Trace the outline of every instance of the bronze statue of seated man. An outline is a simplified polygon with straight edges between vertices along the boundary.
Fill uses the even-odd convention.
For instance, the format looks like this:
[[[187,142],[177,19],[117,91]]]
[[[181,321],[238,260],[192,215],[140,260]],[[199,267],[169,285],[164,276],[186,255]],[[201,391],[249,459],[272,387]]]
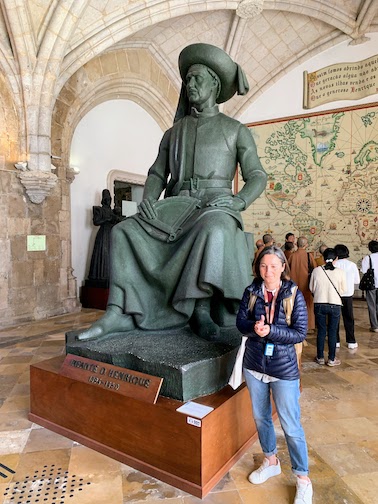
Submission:
[[[105,314],[87,330],[78,335],[79,340],[101,338],[116,332],[126,332],[138,328],[146,330],[158,330],[184,326],[189,323],[194,333],[208,340],[216,340],[219,333],[219,326],[226,324],[224,314],[234,313],[245,287],[251,281],[251,266],[240,212],[248,207],[265,189],[267,177],[257,155],[255,143],[249,129],[238,121],[220,113],[217,104],[228,101],[235,93],[244,94],[249,90],[243,70],[222,50],[209,44],[194,44],[184,48],[179,57],[179,68],[183,83],[178,109],[174,124],[163,136],[157,158],[149,171],[139,212],[113,227],[111,241],[111,265],[109,298]],[[232,184],[238,163],[245,183],[237,194],[232,193]],[[164,190],[166,199],[158,200]]]

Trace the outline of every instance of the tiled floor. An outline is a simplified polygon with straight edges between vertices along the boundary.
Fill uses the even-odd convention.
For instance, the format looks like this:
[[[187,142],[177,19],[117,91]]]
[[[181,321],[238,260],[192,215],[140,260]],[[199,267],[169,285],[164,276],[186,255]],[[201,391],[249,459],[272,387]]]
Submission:
[[[64,335],[67,330],[90,324],[102,313],[84,309],[82,313],[53,318],[0,331],[0,465],[0,504],[104,504],[145,503],[190,504],[202,501],[196,498],[30,422],[28,418],[29,392],[29,365],[64,353]],[[303,359],[302,386],[302,418],[309,446],[310,466],[314,489],[314,504],[378,504],[378,334],[369,332],[366,302],[357,299],[355,303],[356,331],[359,348],[350,352],[343,343],[339,353],[342,363],[341,367],[331,368],[314,364],[315,336],[309,336]],[[243,457],[203,501],[208,504],[292,504],[294,497],[294,480],[290,470],[287,450],[280,426],[276,424],[283,471],[281,475],[260,486],[250,485],[246,476],[262,459],[259,443],[255,443]]]

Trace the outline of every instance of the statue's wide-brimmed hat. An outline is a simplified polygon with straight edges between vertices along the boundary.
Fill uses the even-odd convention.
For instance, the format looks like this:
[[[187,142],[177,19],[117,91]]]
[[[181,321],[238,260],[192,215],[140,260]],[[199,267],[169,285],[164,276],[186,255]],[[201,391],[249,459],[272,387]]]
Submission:
[[[240,94],[246,94],[249,89],[248,83],[245,75],[240,66],[234,62],[226,52],[215,46],[203,43],[195,43],[184,48],[180,53],[178,63],[181,77],[184,83],[189,69],[193,65],[198,64],[202,64],[206,66],[216,73],[220,80],[221,84],[221,89],[219,95],[216,100],[217,103],[222,103],[227,101],[237,92]]]

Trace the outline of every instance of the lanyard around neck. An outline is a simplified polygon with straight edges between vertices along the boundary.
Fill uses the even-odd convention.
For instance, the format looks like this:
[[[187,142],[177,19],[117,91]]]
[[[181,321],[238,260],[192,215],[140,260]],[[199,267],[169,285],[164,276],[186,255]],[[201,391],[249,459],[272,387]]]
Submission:
[[[266,317],[266,321],[268,324],[272,324],[273,322],[275,310],[276,302],[279,290],[279,287],[273,291],[269,291],[273,297],[269,301],[268,292],[265,286],[264,287],[264,302]]]

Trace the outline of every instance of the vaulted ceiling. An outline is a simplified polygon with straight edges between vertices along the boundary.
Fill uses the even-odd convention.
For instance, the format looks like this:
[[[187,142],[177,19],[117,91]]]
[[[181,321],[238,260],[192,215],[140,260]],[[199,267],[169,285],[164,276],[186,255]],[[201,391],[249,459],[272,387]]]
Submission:
[[[247,4],[254,0],[22,0],[0,0],[0,69],[6,75],[13,90],[21,102],[35,93],[45,96],[45,105],[48,106],[49,96],[54,98],[76,70],[101,53],[122,47],[146,47],[156,56],[173,84],[179,89],[177,57],[181,49],[189,43],[201,41],[214,44],[226,49],[237,62],[241,64],[247,74],[252,90],[245,99],[231,102],[230,108],[234,114],[238,113],[271,84],[295,65],[316,54],[347,39],[353,44],[363,43],[367,33],[378,31],[378,0],[265,0],[263,11],[254,18],[239,17],[236,12],[241,3]]]

